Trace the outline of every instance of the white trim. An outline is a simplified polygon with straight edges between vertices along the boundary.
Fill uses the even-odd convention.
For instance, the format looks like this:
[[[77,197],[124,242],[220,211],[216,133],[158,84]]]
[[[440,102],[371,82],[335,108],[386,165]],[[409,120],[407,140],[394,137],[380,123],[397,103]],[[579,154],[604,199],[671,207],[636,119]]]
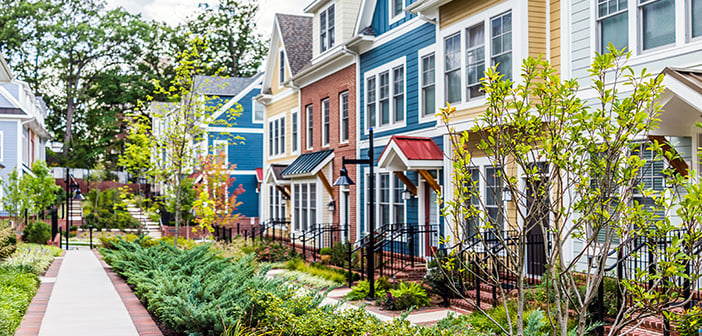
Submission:
[[[359,53],[362,54],[370,50],[381,46],[387,43],[394,41],[398,38],[412,32],[412,30],[416,29],[422,26],[427,22],[422,20],[417,16],[394,28],[382,34],[374,39],[372,44],[364,47],[360,48]]]
[[[436,119],[436,111],[438,111],[439,106],[437,106],[438,101],[437,99],[437,70],[436,72],[437,64],[437,54],[435,51],[437,43],[433,44],[419,50],[417,59],[418,65],[418,88],[417,92],[418,96],[418,123],[424,123],[438,120]],[[424,84],[423,77],[424,68],[423,67],[423,59],[433,54],[434,60],[434,95],[435,101],[434,112],[425,116],[424,105],[423,88]]]
[[[4,131],[0,131],[0,161],[4,161],[5,160],[4,153],[5,146],[4,145]]]
[[[365,115],[364,122],[368,124],[369,117],[367,109],[368,101],[368,96],[367,80],[372,77],[376,78],[375,81],[375,101],[376,125],[372,126],[376,132],[380,132],[400,128],[406,127],[407,123],[407,74],[406,57],[402,56],[390,62],[385,63],[373,69],[366,71],[363,77],[364,85],[364,102],[366,106],[363,110]],[[394,97],[395,93],[393,89],[394,83],[394,70],[399,67],[403,67],[404,93],[404,108],[402,120],[398,122],[394,121]],[[380,104],[380,74],[388,72],[388,95],[389,123],[385,125],[380,126],[381,119]]]
[[[287,112],[283,112],[271,117],[266,119],[266,131],[264,134],[264,146],[269,145],[264,149],[268,149],[264,154],[266,154],[269,162],[271,160],[288,156],[287,143],[285,133],[287,129],[286,121]],[[278,141],[283,140],[282,147],[283,147],[281,152],[276,152],[279,149],[277,147],[273,152],[269,149],[270,145],[270,140],[265,142],[266,137],[270,138],[270,124],[280,120],[282,120],[282,123],[278,122],[279,128],[278,126],[279,131],[282,127],[283,132],[278,134]],[[274,134],[273,142],[275,143],[276,139]]]
[[[405,8],[405,0],[400,0],[401,2],[401,8],[399,8],[399,14],[393,16],[393,9],[394,1],[396,0],[387,0],[388,2],[388,26],[390,26],[395,23],[401,20],[405,17],[404,6]]]
[[[339,110],[338,108],[339,116],[339,144],[344,144],[349,143],[351,127],[350,122],[350,117],[349,94],[349,90],[345,90],[338,93],[338,98]],[[343,113],[342,96],[346,96],[347,110],[347,125],[346,140],[342,139],[343,129]]]
[[[290,110],[291,138],[291,154],[299,154],[301,149],[301,142],[300,144],[301,138],[300,117],[301,115],[298,110],[298,106]],[[293,126],[293,118],[294,116],[297,122],[296,129]],[[297,149],[293,149],[293,141],[297,143]],[[296,131],[297,134],[294,134],[293,131]]]
[[[335,2],[333,0],[328,3],[322,6],[317,12],[316,16],[320,17],[317,21],[319,25],[316,38],[317,39],[313,38],[313,43],[317,42],[318,43],[317,47],[319,51],[319,55],[324,54],[334,49],[335,46],[339,45],[337,37],[338,29],[338,25],[337,24],[338,20],[337,11],[338,9]],[[321,39],[322,31],[321,26],[321,13],[324,12],[326,18],[325,20],[326,24],[324,32],[326,41],[325,42],[326,45],[329,41],[329,32],[330,28],[329,23],[328,9],[334,5],[333,16],[334,14],[334,25],[330,27],[334,30],[333,39],[334,41],[332,45],[327,45],[325,50],[322,50]],[[314,32],[314,26],[313,29]]]
[[[228,102],[220,107],[213,115],[212,120],[216,119],[223,113],[230,108],[247,94],[251,91],[255,89],[261,89],[262,82],[264,75],[258,74],[253,76],[254,77],[260,76],[257,80],[255,80],[245,88],[236,95],[231,98]],[[256,101],[256,97],[252,97],[252,101]],[[264,110],[264,120],[265,118],[265,108]],[[221,97],[220,95],[216,97]]]
[[[252,123],[259,124],[261,124],[265,122],[266,111],[265,106],[256,100],[252,99]],[[256,105],[260,105],[263,110],[263,112],[262,119],[258,120],[256,118]]]
[[[265,129],[261,128],[257,128],[235,127],[225,127],[207,126],[205,129],[206,132],[211,133],[244,133],[263,134]]]
[[[330,138],[331,128],[331,114],[330,97],[327,97],[320,100],[320,109],[321,137],[321,142],[322,148],[330,147],[331,137]],[[324,107],[326,101],[326,117]],[[326,138],[326,144],[325,141],[325,136]],[[326,121],[327,125],[325,126]],[[325,116],[327,120],[325,120]]]
[[[379,168],[385,168],[390,169],[393,171],[426,170],[440,169],[443,168],[444,160],[409,160],[401,150],[395,141],[390,141],[382,153],[377,164]],[[391,166],[395,157],[399,158],[404,167]]]
[[[441,30],[436,43],[435,66],[435,71],[437,75],[436,86],[436,101],[446,101],[445,72],[444,62],[445,58],[444,42],[446,38],[460,33],[460,53],[461,100],[453,105],[458,110],[462,110],[485,105],[485,96],[471,99],[467,99],[466,86],[467,81],[466,68],[466,30],[482,23],[484,27],[484,58],[486,70],[491,67],[492,52],[492,43],[491,20],[510,12],[512,20],[512,80],[517,84],[521,82],[521,61],[528,53],[528,24],[525,18],[518,14],[523,6],[522,2],[527,0],[507,0],[451,25]]]
[[[308,150],[312,150],[314,146],[314,141],[313,132],[310,132],[310,124],[312,127],[312,131],[314,130],[313,113],[314,115],[314,105],[315,104],[311,103],[304,106],[305,112],[305,128],[306,132],[305,143],[305,148]],[[311,109],[308,112],[308,106]],[[310,121],[310,116],[312,117],[311,122]]]

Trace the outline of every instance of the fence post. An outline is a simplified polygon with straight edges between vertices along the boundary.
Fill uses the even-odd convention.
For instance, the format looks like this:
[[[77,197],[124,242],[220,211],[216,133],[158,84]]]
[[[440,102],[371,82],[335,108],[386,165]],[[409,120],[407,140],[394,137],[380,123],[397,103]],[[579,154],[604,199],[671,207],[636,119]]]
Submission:
[[[414,226],[410,224],[408,224],[409,238],[409,245],[410,253],[411,267],[414,267],[415,253],[415,249],[414,230]]]
[[[240,234],[240,223],[237,222],[237,236],[241,235]]]
[[[93,247],[93,240],[92,236],[93,237],[92,233],[93,227],[91,224],[89,227],[90,250],[91,249],[92,251]]]
[[[231,243],[233,240],[233,228],[230,227],[229,230],[229,242]]]
[[[476,289],[476,303],[478,310],[479,310],[481,303],[481,287],[479,275],[477,274],[478,266],[475,260],[472,260],[471,263],[473,267],[474,273],[474,285]]]
[[[303,232],[302,239],[302,246],[303,260],[306,260],[306,237]]]
[[[59,248],[63,248],[63,241],[62,243],[63,236],[63,232],[62,227],[60,227],[58,228],[59,234]]]

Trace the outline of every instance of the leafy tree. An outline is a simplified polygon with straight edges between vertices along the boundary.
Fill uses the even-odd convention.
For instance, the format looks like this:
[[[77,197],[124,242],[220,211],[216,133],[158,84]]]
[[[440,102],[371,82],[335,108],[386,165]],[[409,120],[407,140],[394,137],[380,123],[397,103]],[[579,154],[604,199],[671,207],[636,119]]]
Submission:
[[[37,161],[32,164],[32,174],[25,174],[22,178],[26,186],[26,191],[31,199],[30,206],[28,209],[31,214],[37,214],[41,213],[56,203],[56,195],[62,188],[55,184],[55,180],[48,167],[44,161]]]
[[[13,228],[23,214],[25,210],[31,207],[31,203],[30,195],[26,187],[26,183],[22,183],[22,178],[15,168],[8,176],[8,178],[2,181],[3,192],[2,199],[3,207],[8,213],[13,222]]]
[[[196,185],[197,198],[193,204],[195,212],[197,216],[196,220],[202,229],[212,232],[215,224],[225,227],[232,225],[240,215],[235,213],[236,209],[241,203],[237,201],[237,196],[245,191],[241,184],[233,190],[230,196],[230,189],[234,188],[235,178],[231,175],[236,165],[225,163],[226,157],[222,151],[218,154],[214,154],[206,155],[202,161],[200,169],[201,177],[201,182]]]
[[[207,39],[213,48],[209,49],[209,62],[208,67],[213,71],[217,71],[232,76],[248,77],[256,73],[267,53],[267,45],[260,34],[255,32],[255,16],[258,10],[258,3],[254,1],[220,0],[214,9],[207,8],[188,20],[186,24],[186,30],[192,34]]]
[[[466,237],[467,233],[475,233],[457,245],[470,257],[463,259],[451,254],[444,263],[449,272],[457,261],[462,272],[467,272],[496,287],[508,319],[504,325],[478,306],[506,335],[524,335],[526,302],[525,295],[529,257],[539,246],[529,244],[535,235],[543,237],[544,264],[542,285],[553,299],[547,302],[546,316],[556,335],[585,335],[589,328],[589,308],[594,304],[608,265],[606,256],[616,246],[620,249],[632,249],[636,236],[658,241],[676,235],[674,243],[666,249],[652,249],[653,269],[637,270],[636,280],[619,282],[623,297],[633,301],[620,307],[610,330],[610,335],[618,334],[624,327],[638,325],[648,316],[674,311],[685,305],[692,297],[680,297],[683,285],[673,279],[688,279],[694,284],[699,278],[701,264],[688,262],[702,234],[701,222],[700,185],[692,180],[672,172],[667,173],[674,192],[664,193],[642,183],[641,175],[653,166],[636,151],[641,145],[632,143],[632,139],[648,136],[657,126],[660,107],[655,101],[663,90],[661,76],[653,76],[645,71],[637,73],[624,64],[631,54],[611,48],[609,53],[596,55],[591,66],[592,88],[597,94],[593,107],[578,97],[579,85],[576,80],[562,80],[546,60],[528,58],[523,63],[520,83],[507,80],[493,68],[486,71],[483,86],[486,96],[486,110],[470,129],[457,131],[451,123],[455,107],[441,109],[440,115],[451,137],[453,153],[453,196],[445,200],[444,215],[454,220],[453,237]],[[654,142],[647,146],[657,154],[655,160],[673,160],[677,157],[661,143]],[[482,200],[479,185],[492,185],[488,180],[499,181],[497,189],[482,188],[497,199],[497,211]],[[488,157],[494,176],[476,168],[475,157]],[[516,305],[507,304],[512,297],[509,290],[500,285],[507,278],[516,284]],[[633,194],[641,194],[651,199],[653,204],[639,204]],[[582,249],[571,254],[570,245],[574,241],[582,242]],[[671,225],[670,216],[675,213],[682,219],[681,225]],[[512,201],[502,201],[502,193],[510,194]],[[509,317],[516,312],[516,322]],[[576,328],[569,330],[572,321]]]

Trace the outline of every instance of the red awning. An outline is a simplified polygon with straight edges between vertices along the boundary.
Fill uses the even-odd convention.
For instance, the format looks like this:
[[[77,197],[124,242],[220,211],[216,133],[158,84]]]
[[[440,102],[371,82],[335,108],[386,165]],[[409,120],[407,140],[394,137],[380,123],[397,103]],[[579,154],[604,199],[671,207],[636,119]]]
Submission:
[[[255,168],[257,179],[259,182],[263,180],[263,168]]]
[[[382,152],[378,161],[380,167],[391,167],[400,170],[409,170],[439,168],[443,165],[444,154],[437,144],[431,138],[427,137],[398,136],[396,135],[391,137],[389,142]]]

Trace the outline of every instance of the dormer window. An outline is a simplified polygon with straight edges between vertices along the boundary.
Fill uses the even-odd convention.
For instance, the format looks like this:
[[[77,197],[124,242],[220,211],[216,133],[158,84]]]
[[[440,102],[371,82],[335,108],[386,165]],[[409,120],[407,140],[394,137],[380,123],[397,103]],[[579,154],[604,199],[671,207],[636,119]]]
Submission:
[[[403,12],[403,0],[390,0],[391,12],[391,19],[400,17]]]
[[[323,52],[333,47],[334,45],[334,29],[335,21],[334,4],[332,4],[328,7],[320,11],[320,52]]]
[[[284,82],[285,78],[285,55],[284,50],[281,50],[279,60],[280,60],[279,65],[279,82],[282,83]]]

